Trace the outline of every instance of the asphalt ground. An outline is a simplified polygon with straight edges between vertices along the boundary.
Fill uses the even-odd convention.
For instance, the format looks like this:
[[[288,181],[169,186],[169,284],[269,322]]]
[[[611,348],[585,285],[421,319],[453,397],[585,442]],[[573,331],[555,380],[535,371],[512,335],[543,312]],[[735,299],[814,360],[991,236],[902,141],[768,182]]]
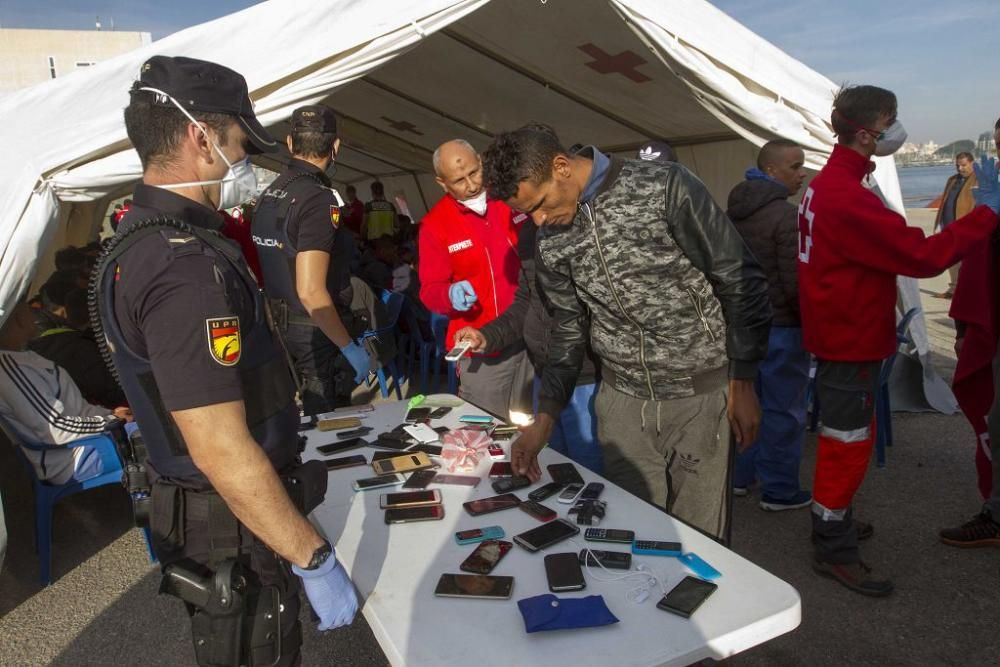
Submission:
[[[802,597],[802,624],[794,631],[727,660],[731,665],[936,665],[1000,665],[1000,549],[959,550],[937,542],[937,529],[967,521],[981,505],[975,488],[974,435],[962,415],[894,414],[895,443],[885,468],[872,467],[856,499],[856,516],[875,524],[875,536],[862,546],[863,557],[878,570],[892,575],[897,589],[889,599],[867,599],[813,573],[810,567],[809,511],[770,513],[759,510],[755,493],[734,503],[733,549],[793,585]],[[116,487],[99,488],[56,506],[53,541],[53,585],[43,589],[37,582],[37,562],[33,547],[32,489],[9,445],[0,442],[0,488],[3,492],[11,543],[0,579],[0,665],[194,665],[187,618],[179,601],[157,594],[159,571],[149,563],[141,533],[131,527],[130,507],[123,491]],[[386,660],[361,614],[351,627],[320,635],[304,610],[304,665],[386,665]],[[946,317],[937,317],[934,361],[945,376],[955,364],[948,345]],[[944,289],[939,277],[922,284],[927,315],[945,313],[947,304],[928,295]],[[802,468],[803,486],[809,488],[816,440],[808,436]],[[502,664],[502,656],[483,656],[482,664]],[[628,664],[627,647],[622,647],[622,664]]]

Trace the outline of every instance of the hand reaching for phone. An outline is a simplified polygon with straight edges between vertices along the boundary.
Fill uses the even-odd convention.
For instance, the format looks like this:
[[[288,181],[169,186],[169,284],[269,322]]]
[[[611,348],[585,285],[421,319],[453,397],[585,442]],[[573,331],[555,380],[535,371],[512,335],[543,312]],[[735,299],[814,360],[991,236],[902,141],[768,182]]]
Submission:
[[[511,446],[511,464],[515,474],[528,477],[532,482],[537,482],[541,476],[541,471],[537,459],[538,454],[547,442],[551,434],[553,424],[551,416],[541,413],[532,424],[519,429],[520,433]]]
[[[471,344],[470,351],[480,353],[486,351],[487,343],[485,336],[477,329],[473,327],[464,327],[455,333],[454,338],[456,345],[463,342],[467,342]]]

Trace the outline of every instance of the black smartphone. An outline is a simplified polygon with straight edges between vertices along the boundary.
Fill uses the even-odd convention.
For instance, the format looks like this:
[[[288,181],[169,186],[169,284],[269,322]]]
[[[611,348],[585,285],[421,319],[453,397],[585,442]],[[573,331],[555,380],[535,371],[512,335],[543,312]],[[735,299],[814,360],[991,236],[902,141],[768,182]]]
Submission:
[[[410,474],[405,484],[404,482],[402,489],[424,489],[433,481],[436,475],[436,472],[432,470],[419,470]]]
[[[631,568],[633,554],[626,552],[586,549],[582,549],[579,553],[579,560],[581,564],[596,567],[602,566],[609,569],[620,569],[627,570]]]
[[[509,478],[514,476],[512,466],[510,462],[494,462],[489,471],[489,477],[493,479],[502,478]]]
[[[317,420],[316,415],[310,416],[304,416],[300,418],[300,423],[298,427],[298,431],[301,432],[312,430],[316,426]]]
[[[541,550],[576,535],[580,532],[578,527],[564,518],[560,518],[517,535],[512,538],[516,543],[528,550],[533,552]]]
[[[478,574],[489,574],[497,564],[513,547],[511,542],[500,540],[487,540],[480,543],[469,557],[464,560],[459,566],[462,571]]]
[[[577,484],[584,485],[584,481],[573,463],[560,463],[558,464],[551,464],[546,467],[553,482],[558,482],[564,485]]]
[[[372,454],[372,462],[374,462],[389,458],[394,458],[400,456],[400,450],[386,450],[384,451],[377,451]]]
[[[575,553],[568,552],[545,555],[544,561],[546,574],[550,591],[555,592],[576,591],[584,589],[586,585],[578,557]]]
[[[517,496],[511,493],[470,501],[463,504],[464,509],[471,515],[475,516],[508,509],[518,506],[521,501]]]
[[[441,505],[441,494],[437,489],[428,491],[424,490],[400,492],[384,494],[380,495],[380,508],[385,510],[390,509],[413,507],[423,507],[437,505]]]
[[[441,575],[433,595],[440,597],[476,598],[481,599],[510,599],[515,578],[508,576],[496,576],[469,574],[451,574],[447,573]]]
[[[687,576],[661,599],[657,604],[657,608],[683,617],[688,619],[702,603],[717,590],[718,586],[714,583],[691,576]]]
[[[440,520],[444,518],[444,508],[440,505],[434,505],[430,506],[406,508],[387,509],[385,512],[385,524],[405,523],[434,520]]]
[[[442,446],[423,443],[415,445],[406,450],[412,452],[424,452],[430,456],[441,456],[443,450]]]
[[[492,482],[492,487],[496,493],[501,494],[527,487],[531,485],[531,481],[527,477],[521,476],[512,476],[512,477],[497,479]]]
[[[538,502],[546,499],[550,497],[561,490],[564,486],[563,484],[556,482],[550,482],[535,490],[529,493],[528,497],[530,500]]]
[[[337,433],[336,437],[341,440],[360,437],[366,435],[372,431],[373,427],[363,426],[358,428]]]
[[[330,455],[351,449],[369,445],[366,441],[360,438],[353,438],[353,439],[335,443],[324,445],[317,447],[317,451],[324,455]]]
[[[430,412],[428,416],[431,419],[440,419],[444,417],[450,413],[453,408],[449,407],[438,407]]]
[[[406,416],[405,421],[410,422],[429,418],[432,409],[428,407],[417,407],[409,409]]]
[[[600,496],[604,489],[605,485],[599,482],[591,482],[585,487],[576,500],[596,500]]]
[[[328,470],[334,470],[362,465],[366,465],[368,462],[364,455],[355,455],[351,456],[337,458],[326,460],[325,463]]]
[[[380,448],[401,450],[410,446],[415,441],[409,435],[404,432],[399,433],[389,432],[379,434],[372,445]]]
[[[533,500],[520,503],[519,508],[530,515],[543,522],[551,521],[557,517],[557,513],[553,510]]]
[[[511,440],[518,432],[512,432],[506,431],[498,433],[495,430],[490,436],[492,440],[496,442],[505,441]]]

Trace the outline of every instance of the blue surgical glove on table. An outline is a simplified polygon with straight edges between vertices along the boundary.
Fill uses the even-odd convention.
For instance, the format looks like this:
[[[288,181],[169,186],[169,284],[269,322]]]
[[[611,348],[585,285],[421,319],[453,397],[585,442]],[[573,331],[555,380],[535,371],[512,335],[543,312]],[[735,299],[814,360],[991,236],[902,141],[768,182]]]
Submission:
[[[973,164],[978,183],[978,188],[973,188],[972,192],[977,205],[986,205],[996,213],[1000,213],[1000,185],[998,185],[998,170],[996,160],[983,155],[979,164]]]
[[[460,312],[464,312],[470,309],[476,302],[478,298],[473,287],[469,281],[464,280],[452,284],[449,289],[449,298],[454,309]]]
[[[372,363],[366,348],[353,341],[340,349],[341,352],[351,365],[356,374],[354,380],[355,383],[360,383],[368,376]]]
[[[320,631],[331,630],[351,623],[358,609],[358,600],[353,584],[333,553],[324,563],[314,570],[304,570],[293,564],[292,569],[295,574],[302,578],[304,589],[311,605],[320,620],[318,627]]]

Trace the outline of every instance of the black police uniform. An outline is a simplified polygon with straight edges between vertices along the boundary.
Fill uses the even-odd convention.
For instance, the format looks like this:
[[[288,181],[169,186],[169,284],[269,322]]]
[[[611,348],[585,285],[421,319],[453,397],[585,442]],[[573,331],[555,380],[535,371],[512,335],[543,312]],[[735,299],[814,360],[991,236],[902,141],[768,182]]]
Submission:
[[[165,189],[140,184],[136,187],[132,207],[122,220],[112,246],[120,255],[104,267],[98,300],[104,332],[113,359],[148,452],[147,468],[153,481],[151,523],[155,552],[164,566],[179,562],[208,577],[224,560],[237,557],[254,586],[276,587],[281,601],[281,664],[295,664],[302,633],[298,620],[300,583],[287,564],[235,519],[202,472],[194,465],[170,412],[243,399],[249,429],[280,474],[296,465],[298,420],[292,377],[266,317],[263,299],[236,243],[219,235],[224,223],[219,213]],[[195,233],[165,226],[149,230],[147,221],[165,217],[187,223]],[[197,647],[199,633],[213,632],[201,614],[188,604]],[[271,646],[258,656],[264,665]]]
[[[350,231],[340,225],[340,202],[331,189],[332,184],[325,172],[309,162],[293,158],[289,165],[259,198],[252,219],[252,234],[258,253],[265,290],[302,384],[302,400],[305,414],[316,414],[349,404],[355,385],[353,368],[334,343],[313,323],[298,296],[296,287],[295,264],[297,252],[316,250],[331,254],[325,283],[341,320],[353,339],[363,333],[364,323],[351,312],[352,292],[350,280],[350,265],[355,249]]]

